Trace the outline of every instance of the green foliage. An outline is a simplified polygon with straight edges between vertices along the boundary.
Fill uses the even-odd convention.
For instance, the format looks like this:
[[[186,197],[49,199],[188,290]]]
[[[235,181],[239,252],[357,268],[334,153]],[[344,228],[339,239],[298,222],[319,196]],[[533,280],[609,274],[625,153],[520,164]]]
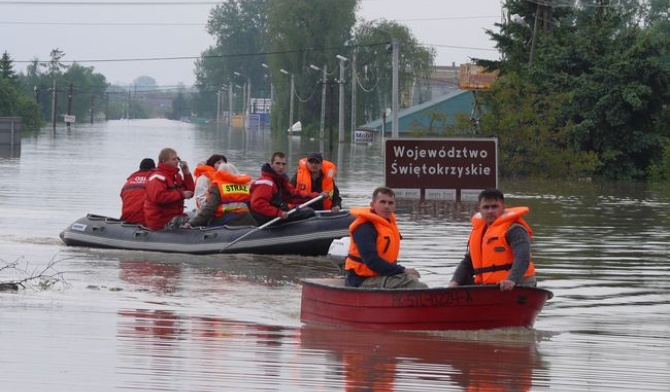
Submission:
[[[417,77],[428,77],[432,71],[434,64],[435,50],[420,45],[409,29],[405,26],[393,21],[378,20],[361,23],[355,30],[353,40],[356,47],[357,65],[356,73],[360,84],[366,92],[359,94],[357,116],[357,123],[365,123],[378,118],[380,113],[387,108],[391,108],[392,86],[392,53],[391,40],[395,39],[399,42],[401,56],[399,66],[399,92],[401,97],[409,95],[414,87]]]
[[[555,94],[551,95],[539,90],[537,86],[522,79],[519,75],[509,73],[500,79],[487,99],[489,111],[481,117],[482,136],[498,138],[501,175],[509,177],[542,177],[546,178],[589,177],[598,169],[599,163],[594,153],[576,150],[574,140],[575,126],[564,118],[563,108],[571,104],[571,96],[567,94]]]
[[[51,53],[51,60],[47,63],[43,63],[35,58],[27,68],[25,74],[19,74],[17,80],[24,94],[39,104],[40,117],[44,119],[50,119],[52,111],[53,89],[55,83],[57,94],[57,116],[62,122],[62,115],[67,113],[70,106],[70,113],[76,116],[78,122],[85,121],[90,118],[92,109],[94,115],[102,112],[103,104],[106,100],[105,93],[108,87],[105,77],[101,74],[95,73],[93,67],[85,67],[75,63],[68,66],[61,62],[65,54],[62,50],[54,49]]]
[[[38,128],[41,124],[38,107],[35,102],[30,96],[23,93],[18,87],[16,80],[16,75],[13,68],[13,62],[8,52],[5,51],[0,59],[0,117],[21,117],[23,128],[29,130]]]
[[[337,70],[338,64],[336,54],[351,58],[351,54],[345,46],[350,40],[352,29],[355,23],[355,11],[360,0],[339,0],[334,7],[332,1],[320,0],[285,0],[272,1],[268,21],[268,34],[271,51],[276,54],[268,57],[268,64],[271,70],[271,79],[275,87],[276,94],[272,116],[272,129],[283,131],[288,127],[290,106],[290,76],[280,73],[281,68],[294,75],[295,91],[297,97],[294,97],[295,105],[294,121],[300,120],[306,128],[311,124],[320,124],[321,104],[320,96],[321,86],[319,82],[323,74],[310,69],[310,63],[321,67],[325,65],[330,72]],[[334,113],[338,111],[337,105],[338,99],[336,93],[329,96],[333,101]],[[331,76],[331,80],[340,77],[336,74]],[[345,100],[345,107],[351,107]],[[345,125],[349,123],[345,117]],[[338,123],[334,118],[333,123]]]
[[[558,8],[515,0],[510,0],[505,3],[510,13],[518,16],[498,25],[500,32],[488,32],[503,52],[505,58],[499,64],[489,63],[500,68],[502,77],[493,91],[495,95],[483,129],[501,135],[503,170],[509,168],[515,173],[545,172],[552,161],[559,165],[562,159],[569,163],[564,170],[551,169],[552,175],[586,175],[590,173],[612,179],[639,179],[658,172],[663,159],[660,147],[669,139],[667,127],[659,124],[670,101],[670,22],[664,17],[663,1],[639,2],[603,2],[612,6],[575,8]],[[533,62],[529,57],[534,50]]]
[[[0,59],[0,79],[6,79],[12,81],[14,80],[16,76],[15,72],[13,68],[13,62],[8,52],[5,51]]]

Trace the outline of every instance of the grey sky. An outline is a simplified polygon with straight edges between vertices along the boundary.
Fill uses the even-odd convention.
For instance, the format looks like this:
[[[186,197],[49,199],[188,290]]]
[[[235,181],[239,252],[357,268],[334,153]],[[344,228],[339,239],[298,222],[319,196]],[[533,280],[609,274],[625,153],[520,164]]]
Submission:
[[[15,61],[16,69],[23,71],[26,62],[34,58],[46,61],[52,49],[58,48],[66,52],[65,61],[78,61],[83,65],[95,67],[95,71],[104,74],[111,83],[129,83],[139,76],[146,75],[153,77],[160,86],[173,86],[181,82],[187,85],[193,84],[194,58],[214,42],[204,29],[210,11],[214,6],[214,1],[201,1],[153,0],[133,2],[143,4],[158,2],[163,5],[120,5],[131,0],[71,0],[22,0],[16,1],[0,0],[0,52],[7,51]],[[408,26],[420,43],[433,46],[437,52],[436,64],[441,65],[461,64],[468,61],[468,57],[499,58],[484,30],[500,20],[501,8],[499,0],[362,0],[358,18],[367,20],[380,19],[395,20]],[[113,60],[182,57],[187,59],[144,61],[123,61],[87,62],[85,60]],[[165,5],[172,2],[179,5]]]

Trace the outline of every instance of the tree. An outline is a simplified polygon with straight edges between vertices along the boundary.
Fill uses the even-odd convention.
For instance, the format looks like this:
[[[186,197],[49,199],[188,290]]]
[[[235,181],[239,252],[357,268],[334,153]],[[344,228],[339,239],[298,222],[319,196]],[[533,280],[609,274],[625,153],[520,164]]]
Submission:
[[[35,101],[29,96],[23,93],[8,79],[4,78],[0,78],[0,117],[20,117],[23,125],[26,129],[38,129],[42,123],[38,107]]]
[[[664,158],[658,146],[666,144],[670,137],[667,127],[659,125],[670,102],[670,83],[667,77],[670,69],[667,59],[670,54],[670,37],[667,20],[646,17],[654,14],[646,3],[636,1],[612,2],[603,0],[599,7],[568,8],[559,9],[546,5],[534,5],[516,0],[508,0],[505,5],[517,16],[500,25],[500,32],[490,34],[504,54],[500,64],[488,63],[501,69],[501,76],[491,99],[490,115],[497,120],[489,123],[491,133],[510,133],[500,126],[511,124],[520,113],[529,113],[542,120],[551,119],[547,131],[555,136],[543,139],[557,149],[572,154],[587,153],[595,157],[594,174],[617,179],[645,178],[650,167]],[[530,94],[514,108],[498,104],[500,96],[511,96],[520,89],[541,94],[541,99]],[[500,154],[510,154],[503,159],[512,161],[521,154],[528,154],[528,148],[507,149]],[[531,130],[535,122],[516,122],[519,135]],[[537,173],[548,171],[540,165],[535,165]],[[551,103],[562,102],[561,107],[540,102]],[[559,169],[548,172],[561,173]]]
[[[270,11],[270,0],[228,0],[212,9],[207,24],[207,32],[214,37],[215,44],[204,51],[201,57],[196,63],[196,85],[198,93],[194,100],[194,109],[202,115],[207,114],[212,115],[216,113],[216,94],[223,85],[238,84],[243,84],[251,80],[251,97],[257,97],[261,86],[257,81],[263,80],[264,70],[260,64],[267,61],[264,54],[269,51],[267,24],[267,16]],[[241,94],[238,105],[235,110],[241,111]],[[238,76],[234,73],[239,72],[242,76]]]
[[[338,0],[336,7],[332,1],[322,0],[284,0],[271,2],[271,8],[268,23],[268,29],[273,55],[268,58],[271,71],[271,77],[277,95],[272,117],[272,128],[284,130],[288,127],[290,103],[290,77],[281,73],[279,69],[284,69],[294,75],[296,108],[293,119],[303,121],[303,132],[315,130],[320,122],[321,101],[320,96],[321,86],[318,84],[321,78],[320,74],[310,70],[310,64],[327,65],[329,70],[337,69],[336,55],[350,57],[350,49],[345,45],[350,44],[352,29],[356,21],[355,14],[360,0]]]
[[[133,84],[138,87],[146,87],[153,88],[157,86],[156,80],[153,78],[149,76],[140,76],[134,80]]]
[[[67,66],[61,63],[61,59],[65,56],[65,52],[62,51],[57,48],[50,51],[50,60],[48,64],[48,73],[53,77],[63,74],[63,70],[67,68]]]
[[[6,50],[0,59],[0,79],[6,79],[12,81],[17,77],[13,68],[13,62],[10,56]]]
[[[362,88],[365,89],[357,106],[357,123],[363,123],[378,118],[381,112],[387,108],[391,107],[392,85],[391,39],[395,39],[399,42],[401,55],[399,67],[400,97],[409,97],[418,77],[428,77],[434,65],[435,51],[431,48],[422,47],[407,27],[396,22],[383,20],[377,20],[363,23],[356,28],[353,41],[357,58],[356,74]],[[400,100],[404,102],[409,100]]]

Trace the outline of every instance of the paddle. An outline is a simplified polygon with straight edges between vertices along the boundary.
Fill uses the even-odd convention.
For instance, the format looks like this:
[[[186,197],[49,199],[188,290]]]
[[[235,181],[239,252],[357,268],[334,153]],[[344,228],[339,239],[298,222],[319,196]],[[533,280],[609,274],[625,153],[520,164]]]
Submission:
[[[270,221],[244,234],[231,242],[225,246],[222,250],[224,250],[246,237],[253,233],[263,229],[282,219],[281,217],[276,217]],[[302,208],[307,206],[320,200],[324,197],[320,195],[316,197],[302,204],[301,204],[286,212],[287,218],[291,214],[297,211]]]

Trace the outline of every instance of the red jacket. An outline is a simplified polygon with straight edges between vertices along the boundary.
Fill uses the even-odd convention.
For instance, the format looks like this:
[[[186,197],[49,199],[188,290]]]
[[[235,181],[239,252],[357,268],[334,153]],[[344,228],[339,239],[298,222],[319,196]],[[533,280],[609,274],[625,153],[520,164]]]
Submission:
[[[162,229],[169,220],[176,216],[182,215],[184,211],[184,201],[182,191],[194,191],[195,186],[193,178],[190,174],[184,179],[179,173],[179,168],[171,166],[161,162],[151,174],[146,183],[146,199],[144,205],[145,225],[149,228],[155,230]]]
[[[121,219],[129,223],[145,224],[144,219],[144,202],[146,198],[145,183],[152,170],[140,170],[133,173],[129,176],[120,193],[120,197],[122,198],[122,212]]]
[[[289,181],[287,176],[277,174],[267,162],[261,169],[261,177],[254,181],[251,186],[251,209],[254,213],[270,217],[277,217],[282,210],[287,211],[295,206],[319,195],[319,193],[303,193],[294,188]]]

